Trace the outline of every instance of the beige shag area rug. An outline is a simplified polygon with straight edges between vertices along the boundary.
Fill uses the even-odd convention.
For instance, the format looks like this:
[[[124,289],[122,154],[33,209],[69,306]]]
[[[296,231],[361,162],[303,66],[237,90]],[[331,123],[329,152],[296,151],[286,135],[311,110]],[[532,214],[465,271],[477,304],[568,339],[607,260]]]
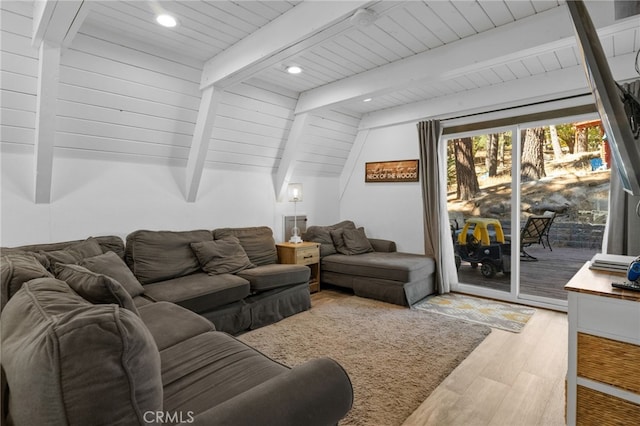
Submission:
[[[354,388],[354,406],[340,425],[385,426],[400,425],[456,367],[492,330],[487,326],[466,322],[441,315],[352,296],[333,301],[320,303],[310,310],[285,319],[277,323],[240,335],[239,339],[286,365],[295,366],[315,357],[328,356],[339,362],[349,374]]]

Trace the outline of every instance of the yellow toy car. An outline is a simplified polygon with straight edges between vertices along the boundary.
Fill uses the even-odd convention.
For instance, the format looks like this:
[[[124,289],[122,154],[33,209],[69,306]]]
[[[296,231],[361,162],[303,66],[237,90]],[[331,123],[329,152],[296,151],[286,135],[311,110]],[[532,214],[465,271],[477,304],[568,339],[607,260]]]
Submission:
[[[492,218],[481,218],[477,217],[467,219],[461,231],[452,227],[456,265],[459,270],[462,261],[469,262],[474,269],[480,264],[482,275],[488,278],[494,277],[497,272],[510,273],[510,243],[506,242],[500,221]]]

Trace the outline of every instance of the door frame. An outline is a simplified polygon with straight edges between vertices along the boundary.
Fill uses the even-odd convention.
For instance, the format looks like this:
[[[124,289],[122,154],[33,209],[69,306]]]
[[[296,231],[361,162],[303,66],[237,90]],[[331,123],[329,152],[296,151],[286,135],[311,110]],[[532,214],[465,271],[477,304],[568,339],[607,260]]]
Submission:
[[[520,177],[521,159],[520,155],[522,130],[530,127],[545,126],[574,122],[598,118],[597,112],[577,115],[561,116],[550,119],[520,123],[498,127],[489,127],[478,129],[477,123],[474,130],[456,133],[445,134],[440,138],[448,142],[453,139],[494,133],[511,132],[512,136],[511,168],[512,178],[511,205],[518,208],[511,208],[511,216],[512,232],[520,229],[521,181]],[[461,283],[456,280],[450,286],[452,291],[474,295],[504,301],[566,312],[568,301],[546,297],[524,294],[520,293],[520,242],[518,237],[511,241],[511,267],[510,292],[484,288],[476,285]],[[441,190],[446,191],[446,182],[443,181]],[[443,154],[446,155],[446,147]]]

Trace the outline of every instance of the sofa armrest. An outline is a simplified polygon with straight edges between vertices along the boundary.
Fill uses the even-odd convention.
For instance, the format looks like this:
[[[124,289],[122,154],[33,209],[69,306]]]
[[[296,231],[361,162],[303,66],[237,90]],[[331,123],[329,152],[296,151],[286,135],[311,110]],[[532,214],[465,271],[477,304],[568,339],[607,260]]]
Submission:
[[[396,245],[394,241],[382,239],[368,238],[375,252],[396,252],[397,250]]]
[[[267,426],[315,426],[334,425],[348,413],[353,403],[353,392],[350,380],[347,374],[339,364],[330,358],[317,358],[300,365],[222,403],[196,415],[193,424],[198,425]]]

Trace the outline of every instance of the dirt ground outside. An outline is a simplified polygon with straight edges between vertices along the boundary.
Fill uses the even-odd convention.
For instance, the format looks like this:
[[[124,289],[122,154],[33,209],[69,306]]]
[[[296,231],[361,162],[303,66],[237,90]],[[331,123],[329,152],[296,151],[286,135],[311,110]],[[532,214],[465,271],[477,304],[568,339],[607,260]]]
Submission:
[[[556,222],[575,222],[597,224],[605,224],[608,207],[608,201],[610,170],[600,170],[592,171],[589,162],[589,156],[569,157],[560,162],[548,162],[544,165],[547,170],[547,177],[534,181],[522,183],[522,198],[520,208],[522,220],[532,214],[542,214],[549,210],[556,213]],[[481,192],[471,200],[465,201],[456,200],[455,190],[448,193],[448,209],[450,219],[456,219],[460,226],[468,217],[486,217],[509,221],[511,213],[511,177],[507,174],[503,179],[479,180]]]

